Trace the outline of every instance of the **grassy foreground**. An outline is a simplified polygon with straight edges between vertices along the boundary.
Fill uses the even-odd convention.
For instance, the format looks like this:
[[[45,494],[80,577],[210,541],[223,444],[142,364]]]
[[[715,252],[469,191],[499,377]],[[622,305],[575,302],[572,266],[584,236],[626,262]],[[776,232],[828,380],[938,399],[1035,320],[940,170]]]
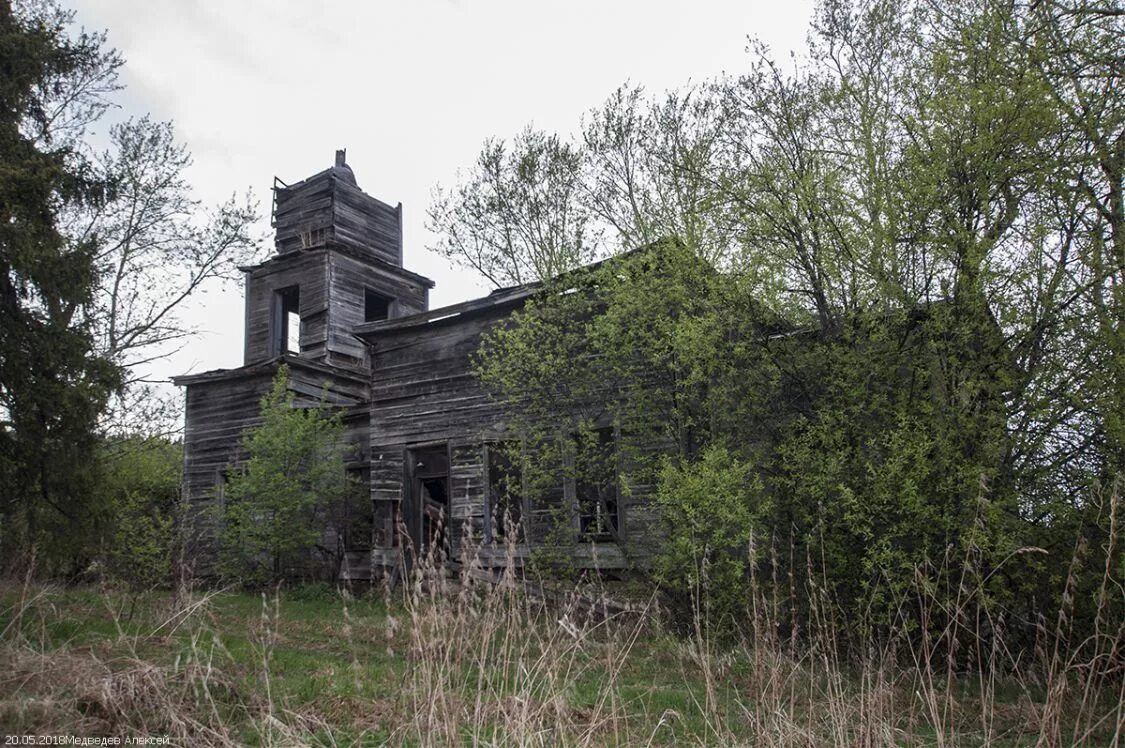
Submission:
[[[1053,697],[1052,684],[977,675],[952,678],[874,662],[856,669],[836,664],[828,652],[787,656],[783,647],[760,643],[720,651],[664,632],[651,611],[603,622],[584,621],[564,604],[547,608],[510,589],[483,586],[453,587],[437,581],[432,592],[417,585],[404,599],[352,599],[317,589],[282,590],[273,594],[200,593],[181,601],[166,593],[131,595],[104,590],[8,585],[0,593],[0,734],[167,737],[173,745],[686,745],[1036,745],[1045,734],[1049,744],[1117,745],[1121,738],[1121,691]]]

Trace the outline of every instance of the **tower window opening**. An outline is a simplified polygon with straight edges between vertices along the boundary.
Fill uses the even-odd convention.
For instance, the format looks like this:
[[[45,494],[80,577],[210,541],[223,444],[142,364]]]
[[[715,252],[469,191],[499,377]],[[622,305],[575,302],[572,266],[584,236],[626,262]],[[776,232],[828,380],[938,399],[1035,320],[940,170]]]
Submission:
[[[293,354],[298,355],[300,351],[301,327],[299,286],[293,286],[275,291],[275,349],[278,354]]]
[[[370,289],[365,289],[364,298],[364,322],[373,322],[388,319],[390,311],[391,299],[376,292]]]

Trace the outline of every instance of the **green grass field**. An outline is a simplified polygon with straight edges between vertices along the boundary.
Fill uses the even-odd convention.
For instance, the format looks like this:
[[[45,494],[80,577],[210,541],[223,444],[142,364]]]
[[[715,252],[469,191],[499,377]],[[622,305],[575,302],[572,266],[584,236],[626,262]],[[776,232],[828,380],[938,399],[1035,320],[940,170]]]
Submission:
[[[177,601],[168,592],[131,595],[101,590],[10,585],[0,594],[0,731],[7,735],[170,736],[172,744],[331,745],[683,745],[687,744],[854,745],[1034,745],[1048,713],[1044,691],[1026,683],[959,678],[952,688],[920,688],[919,674],[874,668],[854,673],[813,651],[797,658],[749,646],[718,651],[664,632],[651,612],[599,623],[580,620],[564,607],[544,608],[509,590],[451,588],[439,596],[415,592],[411,599],[389,602],[374,596],[351,600],[320,588],[300,588],[261,595],[220,592]],[[1077,725],[1065,742],[1107,746],[1120,738],[1113,705],[1119,694],[1105,694],[1101,722]]]

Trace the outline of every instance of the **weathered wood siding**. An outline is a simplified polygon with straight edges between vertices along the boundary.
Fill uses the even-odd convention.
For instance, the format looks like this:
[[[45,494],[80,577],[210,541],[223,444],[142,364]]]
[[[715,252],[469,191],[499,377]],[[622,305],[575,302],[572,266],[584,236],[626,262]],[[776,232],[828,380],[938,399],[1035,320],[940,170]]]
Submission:
[[[215,497],[217,486],[221,484],[223,472],[240,459],[240,441],[245,430],[259,424],[259,401],[270,387],[272,375],[268,370],[259,373],[214,381],[206,381],[188,385],[186,389],[186,421],[184,439],[184,481],[185,495],[192,503],[210,500]]]
[[[223,497],[224,475],[242,460],[241,443],[243,431],[260,423],[259,402],[270,386],[272,375],[267,371],[222,380],[198,382],[187,386],[185,396],[185,415],[183,493],[188,509],[183,530],[190,550],[189,558],[195,574],[210,576],[215,561],[218,510]]]
[[[333,206],[334,237],[337,242],[365,249],[378,258],[393,265],[402,266],[402,204],[393,207],[371,197],[355,186],[349,185],[337,180]]]
[[[406,452],[417,445],[448,444],[451,458],[449,481],[454,555],[460,554],[459,544],[466,534],[476,539],[484,539],[488,484],[483,445],[514,438],[507,430],[504,407],[488,396],[472,373],[472,362],[484,331],[506,319],[512,307],[499,306],[495,309],[367,335],[372,344],[371,414],[372,495],[380,528],[378,539],[385,548],[394,542],[396,510],[406,494],[407,469],[403,462]],[[611,544],[576,543],[572,554],[576,563],[610,568],[645,558],[647,542],[639,532],[655,526],[649,485],[637,485],[628,497],[623,496],[621,512],[625,542],[624,549]],[[559,487],[543,500],[525,504],[525,528],[532,546],[542,541],[554,522],[554,511],[565,498],[561,477]],[[496,548],[483,550],[482,557],[501,564],[503,555]]]
[[[278,252],[286,253],[324,244],[332,227],[332,206],[336,180],[328,170],[291,186],[275,187],[272,222],[276,231],[275,242]]]
[[[325,358],[328,349],[329,263],[326,249],[281,257],[276,257],[249,270],[246,274],[245,305],[245,333],[244,364],[255,364],[275,357],[282,352],[276,348],[275,323],[275,295],[277,291],[294,286],[299,286],[301,327],[300,338],[301,354],[310,358]]]
[[[302,357],[344,367],[361,367],[364,363],[364,345],[352,335],[355,326],[364,322],[366,288],[391,299],[390,317],[410,315],[427,310],[430,281],[407,271],[374,260],[352,256],[337,248],[327,247],[276,257],[246,272],[246,337],[243,362],[249,365],[267,360],[280,354],[276,326],[279,322],[276,292],[296,286],[299,290],[300,352]]]
[[[462,523],[469,522],[471,532],[478,536],[483,533],[486,489],[479,446],[499,427],[504,414],[487,397],[471,374],[471,358],[478,344],[480,333],[490,325],[490,319],[480,318],[456,324],[435,323],[420,330],[412,328],[378,339],[372,359],[371,411],[372,496],[384,525],[382,535],[384,542],[394,537],[394,509],[403,498],[406,473],[403,461],[408,448],[427,443],[448,443],[452,454],[450,469],[450,512],[456,524],[452,536],[458,539],[465,530]]]
[[[393,207],[367,194],[340,176],[338,169],[329,169],[293,185],[275,187],[273,221],[276,232],[275,244],[278,252],[283,254],[324,246],[333,242],[350,246],[391,265],[402,266],[402,204]]]
[[[224,476],[238,469],[247,459],[242,446],[245,432],[261,423],[260,400],[270,389],[278,367],[285,360],[289,365],[289,389],[294,395],[294,407],[319,407],[322,399],[330,405],[344,409],[348,467],[366,466],[370,462],[366,382],[353,376],[311,367],[289,357],[266,365],[180,378],[179,383],[186,384],[183,491],[189,506],[189,531],[198,573],[209,574],[214,553],[216,505],[223,500]],[[325,543],[334,542],[336,527],[325,525]]]
[[[364,361],[365,347],[353,334],[355,327],[365,321],[365,291],[369,289],[382,296],[392,300],[389,311],[389,317],[401,317],[427,311],[429,284],[425,280],[394,267],[360,259],[341,252],[329,252],[329,296],[331,300],[328,313],[327,348],[329,363],[342,366],[359,364]]]

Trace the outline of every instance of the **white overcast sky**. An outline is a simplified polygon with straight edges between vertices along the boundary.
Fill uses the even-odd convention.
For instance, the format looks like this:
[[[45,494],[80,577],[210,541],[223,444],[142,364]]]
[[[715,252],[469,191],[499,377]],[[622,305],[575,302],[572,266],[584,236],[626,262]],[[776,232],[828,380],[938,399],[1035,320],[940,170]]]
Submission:
[[[577,133],[583,115],[627,80],[655,93],[745,69],[747,37],[763,39],[780,59],[803,46],[813,0],[656,2],[603,0],[599,2],[468,1],[328,2],[313,0],[63,0],[77,11],[77,24],[109,32],[109,42],[126,57],[121,116],[146,113],[175,123],[178,135],[195,155],[190,177],[199,198],[211,204],[251,188],[267,217],[273,176],[292,183],[331,165],[335,149],[344,147],[361,189],[404,210],[404,266],[436,280],[430,306],[442,306],[479,295],[486,289],[471,273],[456,269],[424,248],[432,242],[423,225],[433,187],[455,183],[457,170],[470,166],[488,136],[511,137],[527,124],[564,134]],[[231,285],[199,297],[187,317],[202,334],[160,368],[159,376],[242,365],[243,306],[241,286]]]

